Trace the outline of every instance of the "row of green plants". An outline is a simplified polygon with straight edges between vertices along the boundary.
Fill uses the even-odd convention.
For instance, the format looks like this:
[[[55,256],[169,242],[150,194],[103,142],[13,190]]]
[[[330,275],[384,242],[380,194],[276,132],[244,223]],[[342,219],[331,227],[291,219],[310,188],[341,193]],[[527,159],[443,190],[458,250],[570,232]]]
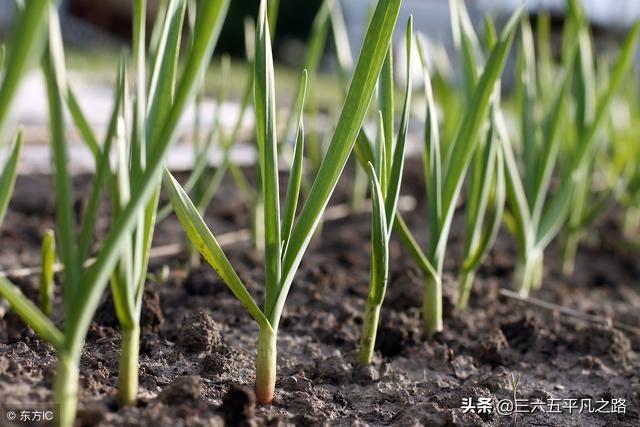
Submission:
[[[122,404],[134,403],[137,391],[140,309],[165,157],[168,150],[178,139],[178,124],[186,108],[193,100],[198,88],[196,83],[208,65],[228,8],[229,0],[202,2],[173,1],[166,3],[154,29],[150,49],[146,47],[146,0],[133,1],[134,31],[133,55],[124,54],[119,65],[112,113],[104,143],[100,144],[77,101],[66,75],[64,52],[56,3],[48,0],[18,2],[18,30],[11,42],[2,86],[3,91],[13,95],[22,74],[39,59],[46,83],[49,104],[53,175],[56,200],[56,234],[57,254],[64,268],[61,279],[63,327],[59,327],[38,307],[25,297],[4,277],[0,278],[0,293],[35,332],[57,350],[58,358],[54,388],[58,425],[72,426],[76,415],[80,358],[90,323],[109,283],[122,331],[119,393]],[[64,112],[69,113],[95,158],[96,170],[86,209],[81,218],[76,218],[68,160],[68,142],[65,130]],[[110,229],[101,242],[95,242],[94,237],[102,196],[106,192],[111,199],[113,208]],[[187,50],[180,41],[187,6],[194,22]],[[129,90],[129,62],[133,63],[134,92]],[[115,169],[110,166],[111,151],[117,152]],[[11,97],[7,96],[3,108],[9,109]],[[42,292],[44,299],[51,293]]]
[[[202,258],[210,264],[257,324],[256,395],[259,403],[270,404],[275,396],[278,327],[297,271],[313,237],[321,237],[322,216],[346,166],[353,170],[352,207],[357,212],[368,197],[371,208],[371,264],[358,361],[370,365],[390,271],[390,240],[396,236],[424,275],[422,310],[426,338],[443,330],[443,272],[455,215],[464,215],[463,259],[458,268],[458,310],[467,308],[474,279],[503,225],[519,245],[514,284],[524,297],[543,283],[545,249],[556,239],[563,248],[562,271],[571,274],[578,246],[590,226],[614,204],[624,207],[624,232],[635,235],[640,221],[640,154],[635,139],[639,107],[635,89],[621,93],[620,86],[630,77],[640,26],[634,24],[614,59],[595,53],[588,22],[577,0],[569,0],[561,50],[554,56],[548,15],[539,15],[535,37],[528,18],[518,9],[498,33],[492,19],[485,19],[482,37],[477,34],[462,0],[450,0],[451,20],[461,82],[437,64],[429,44],[408,20],[404,37],[404,82],[398,87],[393,37],[402,0],[377,1],[358,59],[354,60],[338,1],[324,0],[314,23],[292,106],[284,118],[278,113],[272,43],[279,3],[262,0],[256,23],[245,23],[247,80],[241,91],[240,113],[230,129],[222,127],[219,111],[226,98],[230,59],[221,57],[213,127],[204,134],[200,106],[204,97],[207,71],[230,0],[165,0],[148,32],[146,0],[133,0],[133,47],[120,57],[109,124],[102,142],[87,119],[68,79],[56,2],[49,0],[18,2],[18,27],[3,58],[0,92],[0,130],[5,128],[12,101],[23,74],[39,63],[47,85],[57,229],[44,235],[40,297],[38,305],[26,298],[6,277],[0,276],[0,294],[42,339],[56,348],[58,359],[54,389],[58,424],[72,426],[76,412],[80,358],[91,320],[109,286],[121,332],[119,399],[122,406],[136,403],[141,307],[155,225],[174,212],[189,239],[194,264]],[[227,172],[253,211],[253,238],[264,259],[264,300],[261,304],[251,295],[203,218]],[[424,123],[422,140],[427,236],[415,236],[398,208],[410,126],[415,119]],[[68,114],[94,157],[95,171],[86,209],[79,218],[74,207],[64,115]],[[331,41],[344,98],[327,116],[336,119],[323,129],[314,91],[324,50]],[[182,186],[164,166],[167,152],[178,140],[178,124],[188,105],[196,105],[193,133],[194,168]],[[240,138],[243,119],[253,113],[255,120],[255,148],[259,159],[251,180],[231,159],[231,151]],[[5,215],[16,178],[23,136],[17,132],[0,176],[0,222]],[[109,199],[111,226],[102,241],[95,240],[102,199]],[[509,55],[515,56],[513,91],[504,91],[501,81]],[[54,305],[54,262],[61,261],[59,310]],[[215,147],[223,153],[222,162],[212,169],[207,161]],[[285,163],[289,171],[285,194],[280,195],[280,170]],[[170,201],[161,206],[161,191]],[[419,67],[422,82],[413,77]],[[59,323],[51,320],[60,311]]]

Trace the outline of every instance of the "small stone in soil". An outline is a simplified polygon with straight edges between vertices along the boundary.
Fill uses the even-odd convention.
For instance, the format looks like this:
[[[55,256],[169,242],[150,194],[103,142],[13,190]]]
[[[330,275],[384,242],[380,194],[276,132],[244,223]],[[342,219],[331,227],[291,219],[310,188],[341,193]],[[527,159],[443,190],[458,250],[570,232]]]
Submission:
[[[236,384],[233,384],[223,399],[220,409],[227,425],[242,426],[255,425],[253,418],[255,414],[255,408],[256,400],[254,391],[248,387]]]
[[[189,353],[193,353],[210,352],[221,343],[221,336],[219,328],[206,311],[199,311],[194,315],[190,315],[184,320],[179,332],[177,340],[178,345]]]
[[[190,401],[198,400],[202,398],[202,387],[203,389],[202,379],[198,376],[182,376],[175,379],[173,383],[163,390],[158,396],[159,400],[167,404],[172,404],[170,405],[178,404]]]

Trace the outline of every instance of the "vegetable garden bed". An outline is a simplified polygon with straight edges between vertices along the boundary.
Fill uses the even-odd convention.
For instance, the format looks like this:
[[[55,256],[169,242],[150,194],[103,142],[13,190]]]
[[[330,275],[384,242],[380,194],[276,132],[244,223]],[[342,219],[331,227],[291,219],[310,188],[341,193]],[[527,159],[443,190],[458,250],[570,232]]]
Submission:
[[[560,53],[553,56],[549,16],[538,17],[536,38],[523,9],[517,9],[499,32],[488,16],[480,39],[461,0],[450,1],[454,45],[459,55],[461,82],[432,61],[430,46],[407,19],[403,61],[392,41],[402,0],[378,0],[357,60],[353,58],[338,3],[324,0],[313,24],[308,49],[287,118],[279,117],[271,40],[278,18],[278,1],[261,0],[257,22],[245,21],[247,77],[234,127],[225,129],[217,113],[206,136],[198,107],[192,127],[193,171],[173,177],[166,158],[181,135],[179,127],[188,106],[203,104],[207,71],[231,0],[170,0],[161,4],[155,24],[147,31],[146,0],[133,1],[133,54],[120,56],[106,135],[100,137],[78,102],[67,69],[56,2],[45,0],[18,1],[17,29],[5,59],[0,49],[0,132],[4,127],[22,75],[39,60],[47,91],[52,175],[21,176],[12,198],[24,137],[18,129],[0,174],[0,304],[0,423],[31,423],[37,415],[57,425],[330,425],[636,425],[640,419],[638,249],[640,178],[637,121],[640,111],[632,75],[640,22],[630,28],[615,56],[599,55],[580,2],[569,0]],[[343,99],[333,111],[321,111],[315,95],[319,60],[331,25]],[[67,114],[92,156],[95,175],[74,176],[70,164]],[[244,169],[230,158],[246,115],[254,115],[256,165]],[[421,161],[407,155],[408,134],[416,117],[423,126]],[[217,80],[216,107],[226,102],[231,61],[222,55]],[[516,77],[513,91],[502,91],[502,76],[512,70]],[[223,153],[214,169],[207,163],[214,146]],[[516,68],[504,69],[513,46],[517,44]],[[414,70],[422,77],[420,96],[414,99]],[[404,82],[399,86],[395,65],[405,65]]]
[[[450,273],[457,270],[463,243],[461,220],[453,223],[451,254],[445,266],[444,305],[445,331],[429,342],[422,339],[420,312],[421,275],[398,241],[392,240],[390,284],[382,314],[373,366],[359,367],[356,360],[368,280],[369,214],[364,213],[325,223],[321,239],[312,246],[296,278],[279,332],[278,377],[275,402],[271,407],[256,406],[253,393],[256,326],[208,265],[189,273],[182,269],[188,255],[153,261],[151,269],[157,276],[165,263],[172,267],[166,283],[148,283],[142,315],[139,401],[136,407],[119,408],[117,404],[119,330],[110,298],[102,304],[90,329],[81,364],[80,425],[95,426],[154,425],[159,426],[212,425],[225,419],[229,425],[286,423],[298,425],[353,425],[358,421],[373,425],[513,425],[513,416],[464,413],[463,399],[491,398],[496,401],[512,397],[511,375],[522,375],[517,390],[518,398],[533,399],[626,399],[625,414],[541,414],[517,414],[517,425],[637,425],[640,403],[640,362],[635,353],[640,350],[637,282],[640,272],[637,256],[621,245],[614,213],[606,216],[590,233],[607,239],[596,245],[585,244],[578,253],[576,274],[567,280],[557,272],[558,264],[550,260],[543,287],[535,297],[603,320],[611,318],[616,329],[588,317],[542,307],[499,292],[509,287],[517,250],[512,239],[501,233],[494,249],[478,272],[468,311],[459,313],[454,310],[456,286]],[[56,353],[39,339],[10,311],[0,319],[0,393],[8,402],[51,401],[50,384]],[[54,201],[49,176],[19,177],[16,193],[28,195],[13,202],[0,235],[0,264],[4,268],[38,264],[42,232],[53,224]],[[220,234],[250,226],[250,207],[237,200],[232,182],[226,179],[206,220]],[[252,294],[262,298],[261,259],[247,241],[224,247]],[[172,216],[158,226],[154,247],[183,240],[179,223]],[[403,214],[414,231],[423,231],[424,191],[419,185],[406,188],[419,201],[416,209]],[[38,294],[38,275],[18,280],[22,290],[31,297]],[[415,161],[407,161],[406,181],[421,182],[421,166]],[[84,200],[89,178],[81,176],[75,180],[76,200]],[[339,186],[332,204],[348,201],[349,180]],[[558,247],[551,245],[549,259],[557,259]]]

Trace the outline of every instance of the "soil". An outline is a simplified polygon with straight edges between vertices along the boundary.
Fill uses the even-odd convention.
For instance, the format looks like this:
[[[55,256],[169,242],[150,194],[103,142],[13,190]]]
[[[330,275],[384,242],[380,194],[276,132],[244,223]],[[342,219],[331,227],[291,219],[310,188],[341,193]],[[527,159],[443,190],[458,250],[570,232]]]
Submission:
[[[514,240],[504,232],[479,271],[467,312],[454,311],[455,283],[463,240],[461,220],[454,225],[445,274],[445,331],[429,341],[422,337],[420,315],[422,276],[398,241],[392,241],[391,278],[383,309],[373,366],[364,368],[354,363],[369,275],[369,216],[365,213],[326,223],[303,260],[288,300],[279,332],[276,400],[272,406],[257,406],[253,390],[257,327],[228,289],[208,266],[187,271],[188,255],[152,262],[152,270],[158,272],[165,263],[172,271],[166,283],[149,282],[144,300],[140,357],[140,399],[136,407],[120,408],[116,400],[119,330],[110,298],[106,297],[92,324],[82,359],[78,426],[104,426],[327,425],[389,425],[402,426],[487,425],[640,426],[640,336],[632,330],[591,323],[504,296],[499,289],[510,287],[516,251]],[[640,257],[626,249],[618,226],[619,212],[611,212],[591,230],[578,254],[576,273],[568,279],[557,273],[559,249],[553,245],[547,253],[544,287],[534,294],[537,298],[640,329]],[[50,402],[56,354],[1,303],[0,308],[0,401],[7,403]],[[19,177],[16,196],[0,231],[0,270],[38,265],[40,240],[46,228],[53,226],[54,200],[49,176]],[[516,397],[530,401],[556,399],[626,400],[625,413],[540,413],[508,415],[469,413],[462,409],[464,398],[494,402],[513,398],[513,379],[519,378]],[[226,181],[206,217],[215,234],[239,229],[250,225],[250,210]],[[263,300],[261,257],[248,242],[224,248],[246,286],[258,301]],[[419,201],[415,210],[404,215],[423,245],[427,240],[421,172],[417,161],[408,163],[405,190]],[[185,241],[177,221],[171,216],[157,228],[155,245]],[[16,280],[26,295],[36,299],[38,277]],[[83,200],[89,180],[81,176],[76,183],[77,200]],[[349,188],[345,179],[332,203],[346,200]],[[62,324],[59,295],[53,321]],[[102,231],[109,227],[105,218],[99,225]]]

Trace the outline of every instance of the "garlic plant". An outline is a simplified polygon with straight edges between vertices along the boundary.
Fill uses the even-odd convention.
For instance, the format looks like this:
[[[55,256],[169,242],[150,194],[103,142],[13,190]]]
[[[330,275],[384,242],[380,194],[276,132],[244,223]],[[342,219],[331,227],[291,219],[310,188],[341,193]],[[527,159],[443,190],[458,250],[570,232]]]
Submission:
[[[341,174],[361,127],[389,46],[402,0],[379,0],[367,32],[362,51],[346,100],[332,138],[317,175],[299,215],[296,215],[296,201],[300,186],[297,173],[289,183],[284,213],[281,214],[278,178],[278,149],[276,129],[274,72],[267,12],[267,2],[262,0],[257,28],[254,83],[254,98],[259,151],[261,184],[264,197],[264,212],[261,218],[264,225],[265,271],[265,294],[264,309],[260,308],[237,275],[224,253],[185,192],[169,173],[165,172],[164,181],[176,213],[193,245],[199,250],[259,325],[258,352],[256,363],[256,395],[259,402],[270,403],[274,398],[276,375],[277,332],[286,300],[296,272]],[[300,170],[302,159],[302,120],[298,119],[298,127],[294,170]],[[299,102],[298,117],[302,116],[303,102]],[[302,85],[301,94],[306,85]]]
[[[395,117],[392,97],[384,97],[384,111],[389,113],[385,119],[382,109],[379,113],[378,128],[375,151],[375,165],[368,162],[368,172],[370,180],[372,212],[370,281],[363,322],[358,361],[364,365],[370,365],[375,345],[379,318],[387,287],[389,274],[389,243],[396,214],[404,167],[405,153],[411,109],[412,81],[411,75],[413,36],[413,19],[411,16],[406,29],[406,46],[407,64],[406,86],[402,114],[397,136],[385,130],[393,127],[393,121]],[[387,53],[386,63],[392,63],[392,48]],[[385,77],[381,76],[379,88],[383,86]],[[393,83],[393,74],[385,84]],[[389,144],[386,140],[387,136],[393,138]]]
[[[107,136],[98,159],[97,170],[87,209],[80,221],[82,225],[80,233],[76,233],[70,171],[68,165],[68,143],[65,135],[64,112],[64,100],[70,98],[64,66],[64,58],[57,11],[51,3],[46,5],[49,21],[49,46],[42,62],[48,91],[56,203],[56,217],[60,259],[64,267],[62,278],[62,293],[64,326],[61,330],[35,305],[5,278],[0,278],[0,294],[10,303],[13,310],[45,341],[54,346],[59,357],[54,386],[54,398],[57,405],[57,423],[64,427],[74,425],[78,394],[79,360],[89,326],[105,289],[133,236],[140,237],[138,249],[143,250],[149,239],[141,232],[148,229],[142,221],[154,212],[154,198],[157,192],[165,156],[169,148],[177,140],[177,124],[185,108],[194,97],[196,88],[196,78],[208,64],[228,5],[228,0],[214,0],[200,4],[194,37],[195,41],[186,58],[184,68],[173,93],[165,93],[158,105],[163,117],[144,144],[138,139],[131,151],[137,156],[131,167],[145,166],[132,170],[129,179],[129,196],[127,202],[121,197],[120,211],[113,219],[113,223],[95,255],[95,262],[87,264],[101,193],[110,180],[109,155],[113,140],[123,136],[120,125],[126,88],[124,62],[119,68],[113,113]],[[139,298],[141,287],[138,281],[129,281],[125,296],[130,306],[136,308],[135,298]],[[23,15],[29,14],[31,5],[41,2],[28,2]],[[126,383],[121,382],[121,389],[135,379],[125,375]],[[126,359],[137,367],[137,350],[134,357]],[[135,6],[142,12],[144,3],[139,1]],[[164,68],[161,78],[167,78],[168,68]],[[139,65],[137,79],[143,75]],[[136,137],[142,137],[144,133],[133,132]],[[137,131],[144,130],[143,126],[133,127]],[[138,106],[145,103],[138,97]],[[173,61],[165,62],[173,68]],[[146,116],[138,114],[138,121]],[[149,258],[141,257],[145,264]],[[139,54],[141,49],[134,49]]]

